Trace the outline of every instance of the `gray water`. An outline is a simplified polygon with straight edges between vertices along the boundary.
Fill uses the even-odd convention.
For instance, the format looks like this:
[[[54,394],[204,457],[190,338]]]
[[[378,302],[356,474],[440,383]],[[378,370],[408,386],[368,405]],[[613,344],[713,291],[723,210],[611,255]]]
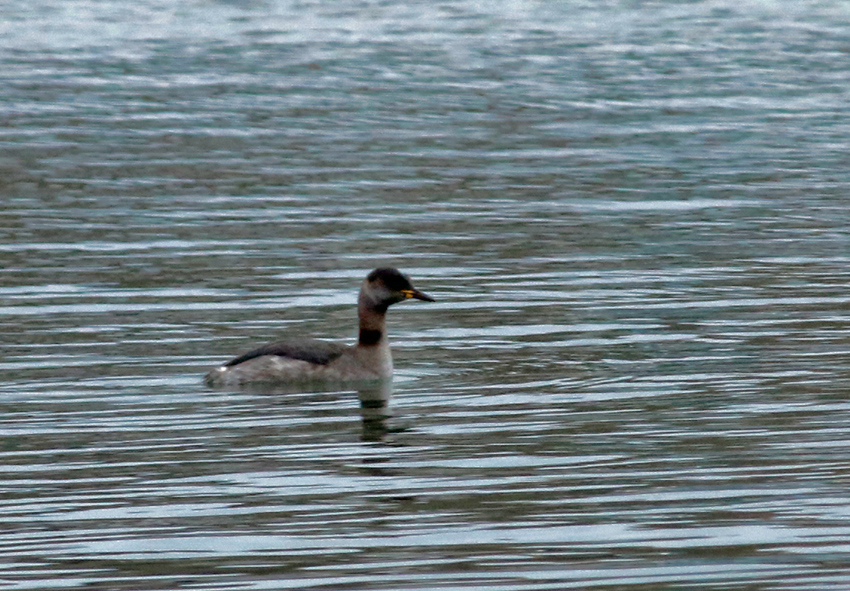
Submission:
[[[533,589],[721,589],[846,590],[850,584],[850,207],[850,10],[845,2],[478,2],[45,1],[0,4],[0,376],[0,585],[4,590]],[[361,410],[355,391],[213,391],[199,382],[206,369],[262,342],[289,334],[353,340],[356,290],[370,268],[398,265],[439,302],[400,304],[389,313],[396,368],[391,418],[375,422]]]

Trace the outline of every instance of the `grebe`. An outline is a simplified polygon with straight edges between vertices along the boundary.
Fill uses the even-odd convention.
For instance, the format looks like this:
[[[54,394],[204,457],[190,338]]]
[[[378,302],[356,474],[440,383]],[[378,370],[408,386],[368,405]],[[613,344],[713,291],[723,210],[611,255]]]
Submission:
[[[230,387],[254,384],[279,384],[309,382],[344,382],[391,379],[393,370],[391,353],[387,338],[385,316],[389,306],[411,298],[431,302],[436,300],[414,288],[408,277],[395,268],[378,268],[369,273],[362,285],[358,298],[359,336],[357,344],[353,346],[313,339],[297,339],[272,342],[242,355],[209,372],[203,381],[210,387]]]

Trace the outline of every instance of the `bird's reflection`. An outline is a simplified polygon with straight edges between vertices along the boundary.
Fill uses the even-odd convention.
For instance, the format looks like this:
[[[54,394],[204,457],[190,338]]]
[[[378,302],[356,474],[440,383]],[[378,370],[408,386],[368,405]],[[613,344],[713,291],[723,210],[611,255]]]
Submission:
[[[353,391],[357,393],[360,403],[361,425],[361,440],[371,442],[383,440],[387,434],[392,431],[387,422],[393,416],[390,406],[393,390],[391,381],[382,381],[366,383],[354,387]],[[330,393],[347,395],[352,390],[348,389],[343,390],[332,386],[312,385],[306,386],[284,385],[265,385],[255,384],[241,387],[233,390],[254,394],[278,396]]]
[[[392,415],[389,405],[392,394],[392,383],[388,381],[383,381],[378,384],[360,387],[357,391],[360,402],[361,419],[361,441],[382,441],[388,432],[387,421]]]

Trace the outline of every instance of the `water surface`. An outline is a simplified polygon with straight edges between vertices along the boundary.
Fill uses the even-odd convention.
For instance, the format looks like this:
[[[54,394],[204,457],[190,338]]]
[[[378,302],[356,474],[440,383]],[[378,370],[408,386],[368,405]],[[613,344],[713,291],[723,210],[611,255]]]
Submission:
[[[842,2],[512,3],[490,8],[474,2],[133,2],[6,2],[0,21],[0,327],[5,335],[0,370],[0,578],[4,589],[685,589],[847,589],[850,552],[850,404],[848,125],[850,14]],[[378,424],[361,410],[356,391],[212,391],[199,382],[206,369],[257,344],[286,334],[353,340],[356,290],[370,268],[397,265],[438,302],[400,304],[389,313],[396,367],[391,418]]]

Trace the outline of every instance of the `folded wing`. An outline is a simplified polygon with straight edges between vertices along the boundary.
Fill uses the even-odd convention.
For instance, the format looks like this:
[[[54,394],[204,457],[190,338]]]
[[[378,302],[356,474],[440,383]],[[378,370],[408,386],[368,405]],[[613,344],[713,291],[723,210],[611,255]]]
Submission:
[[[301,339],[297,340],[286,340],[269,343],[242,355],[226,363],[225,366],[231,367],[255,358],[270,355],[299,360],[319,365],[327,365],[341,356],[348,347],[344,344],[313,339]]]

